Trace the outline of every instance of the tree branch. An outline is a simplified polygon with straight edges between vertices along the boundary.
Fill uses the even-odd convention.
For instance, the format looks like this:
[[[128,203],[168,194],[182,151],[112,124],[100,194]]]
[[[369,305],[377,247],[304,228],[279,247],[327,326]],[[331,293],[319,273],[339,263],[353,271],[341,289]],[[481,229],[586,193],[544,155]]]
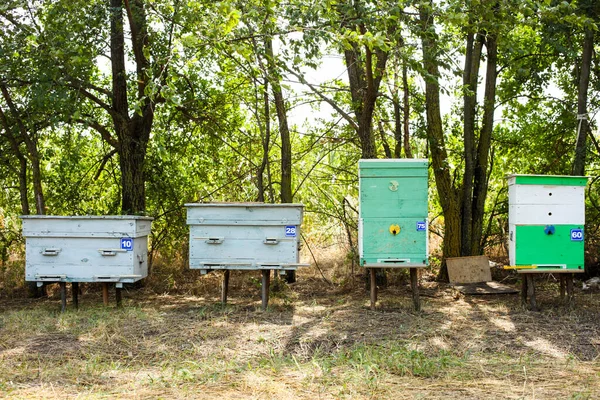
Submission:
[[[353,129],[358,130],[358,125],[354,119],[347,113],[338,106],[337,103],[332,100],[323,94],[316,86],[309,83],[305,80],[303,76],[297,73],[286,66],[284,67],[286,71],[297,77],[301,83],[309,87],[313,92],[337,111],[353,128]]]
[[[102,139],[106,141],[110,145],[115,148],[119,148],[119,143],[117,139],[115,139],[107,128],[94,120],[89,120],[80,118],[76,118],[71,121],[78,122],[95,130],[101,135]]]
[[[76,90],[84,96],[103,109],[113,118],[120,120],[122,122],[126,122],[126,118],[114,109],[107,103],[103,101],[99,98],[85,89],[84,87],[77,85],[73,83],[68,83],[67,86],[72,88]]]
[[[107,154],[103,157],[100,165],[97,172],[94,176],[93,180],[96,181],[99,179],[100,175],[104,168],[106,164],[110,159],[115,154],[117,153],[117,149],[113,149]]]

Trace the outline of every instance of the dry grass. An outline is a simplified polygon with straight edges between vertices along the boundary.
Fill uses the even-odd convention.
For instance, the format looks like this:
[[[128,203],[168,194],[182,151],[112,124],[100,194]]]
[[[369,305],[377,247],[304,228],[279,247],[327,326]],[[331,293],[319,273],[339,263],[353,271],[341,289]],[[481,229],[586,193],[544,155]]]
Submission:
[[[229,305],[218,304],[218,274],[192,278],[201,281],[158,294],[148,288],[126,292],[123,309],[103,308],[100,294],[91,286],[83,296],[80,309],[60,314],[58,296],[42,300],[17,298],[0,300],[0,395],[12,398],[263,398],[268,399],[361,398],[600,398],[600,295],[577,293],[573,307],[559,304],[555,282],[542,283],[537,297],[544,311],[537,313],[522,309],[516,296],[464,297],[423,277],[423,313],[412,312],[407,279],[400,273],[393,279],[394,285],[380,292],[379,311],[368,310],[368,295],[361,284],[328,286],[317,271],[309,269],[300,274],[298,283],[289,286],[279,285],[266,312],[260,312],[258,274],[232,273]]]

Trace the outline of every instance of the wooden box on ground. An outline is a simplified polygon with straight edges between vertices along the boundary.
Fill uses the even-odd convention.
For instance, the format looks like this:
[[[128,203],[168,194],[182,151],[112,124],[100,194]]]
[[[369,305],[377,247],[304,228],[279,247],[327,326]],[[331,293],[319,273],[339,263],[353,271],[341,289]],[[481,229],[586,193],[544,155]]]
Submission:
[[[492,281],[489,259],[487,256],[467,256],[463,257],[447,258],[446,261],[448,270],[449,280],[451,284],[459,283],[464,284],[484,282],[488,282]]]

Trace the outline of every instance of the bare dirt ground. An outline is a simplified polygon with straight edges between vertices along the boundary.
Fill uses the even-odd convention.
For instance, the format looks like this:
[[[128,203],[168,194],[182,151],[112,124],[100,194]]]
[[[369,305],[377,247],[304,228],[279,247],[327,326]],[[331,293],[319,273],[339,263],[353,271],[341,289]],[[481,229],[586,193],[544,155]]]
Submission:
[[[422,312],[413,311],[407,277],[396,277],[388,288],[381,290],[377,310],[371,312],[364,283],[359,279],[342,287],[329,285],[312,274],[300,275],[297,284],[274,286],[268,311],[260,311],[258,274],[232,273],[229,305],[219,304],[219,274],[205,277],[204,295],[186,293],[156,294],[144,289],[126,291],[123,308],[103,307],[97,287],[89,286],[81,299],[80,309],[60,313],[57,293],[42,301],[17,297],[0,299],[0,397],[19,398],[254,398],[264,399],[394,398],[529,399],[549,398],[600,399],[600,293],[584,293],[577,289],[574,304],[566,305],[559,300],[557,283],[549,277],[538,283],[538,303],[543,311],[531,312],[521,306],[519,295],[463,296],[450,287],[422,278]]]

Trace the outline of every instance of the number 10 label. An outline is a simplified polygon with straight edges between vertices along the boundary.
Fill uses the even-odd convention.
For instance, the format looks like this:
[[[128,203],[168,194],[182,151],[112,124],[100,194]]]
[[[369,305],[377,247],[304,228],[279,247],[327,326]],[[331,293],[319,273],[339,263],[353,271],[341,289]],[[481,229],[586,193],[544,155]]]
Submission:
[[[131,238],[121,238],[120,242],[122,250],[131,251],[133,250],[133,239]]]

